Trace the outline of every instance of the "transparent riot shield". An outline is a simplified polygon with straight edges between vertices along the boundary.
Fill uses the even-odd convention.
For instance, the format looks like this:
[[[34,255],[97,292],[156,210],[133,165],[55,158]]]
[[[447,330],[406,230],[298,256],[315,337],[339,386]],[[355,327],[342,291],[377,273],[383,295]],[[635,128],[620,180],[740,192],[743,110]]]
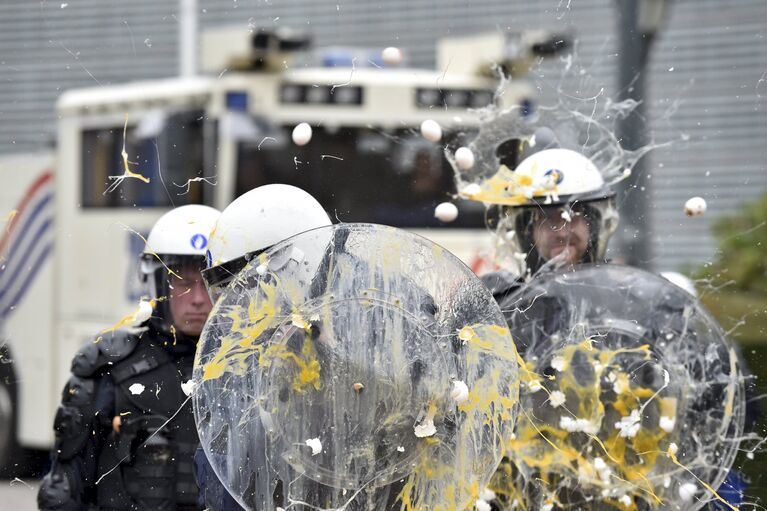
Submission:
[[[218,477],[243,507],[262,511],[281,508],[320,509],[461,509],[471,506],[488,483],[511,440],[518,406],[518,376],[517,355],[501,311],[481,282],[453,255],[425,239],[402,230],[369,224],[346,224],[309,231],[277,245],[250,262],[217,301],[199,343],[194,372],[194,410],[202,445]]]
[[[499,471],[494,483],[505,497],[505,507],[525,503],[528,509],[668,509],[695,510],[711,500],[733,462],[743,426],[745,401],[738,356],[718,325],[692,295],[659,276],[629,267],[605,265],[583,267],[576,271],[543,275],[524,286],[512,300],[507,314],[514,339],[527,365],[520,370],[522,406],[510,457],[517,464]]]

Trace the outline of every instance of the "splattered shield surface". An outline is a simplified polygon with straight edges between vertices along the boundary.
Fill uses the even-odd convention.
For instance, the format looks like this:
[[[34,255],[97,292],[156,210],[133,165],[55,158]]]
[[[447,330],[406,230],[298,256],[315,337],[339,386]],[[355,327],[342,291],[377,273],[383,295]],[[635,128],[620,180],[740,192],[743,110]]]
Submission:
[[[743,428],[745,401],[738,356],[720,328],[693,296],[659,276],[622,265],[587,266],[575,271],[540,275],[519,292],[509,311],[511,332],[527,366],[520,369],[522,409],[511,451],[521,473],[532,483],[525,486],[507,470],[500,493],[546,509],[697,509],[715,497],[711,490],[718,488],[734,460]]]
[[[494,472],[512,435],[518,404],[518,369],[516,352],[499,307],[481,282],[453,255],[425,239],[402,230],[370,224],[346,224],[309,231],[275,246],[247,265],[218,300],[200,340],[194,370],[194,410],[203,448],[224,485],[245,508],[263,510],[293,505],[303,509],[461,509],[473,503]]]

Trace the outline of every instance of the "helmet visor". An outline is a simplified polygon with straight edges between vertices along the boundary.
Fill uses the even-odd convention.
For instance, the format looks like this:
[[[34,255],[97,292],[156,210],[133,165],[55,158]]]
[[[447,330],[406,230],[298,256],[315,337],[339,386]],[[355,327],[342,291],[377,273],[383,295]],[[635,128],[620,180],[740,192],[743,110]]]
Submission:
[[[536,273],[545,266],[558,267],[562,265],[601,261],[604,257],[608,240],[614,231],[617,224],[617,214],[612,197],[591,201],[582,201],[553,205],[535,205],[506,208],[499,222],[496,232],[496,262],[516,274]]]
[[[196,255],[155,254],[145,253],[140,257],[139,268],[139,278],[143,285],[145,295],[151,299],[157,301],[152,318],[152,322],[157,329],[169,333],[172,322],[170,310],[170,299],[172,290],[180,282],[179,278],[185,268],[192,268],[196,271],[202,271],[205,265],[205,257]]]
[[[210,267],[202,271],[202,276],[212,302],[215,302],[238,273],[252,260],[266,250],[266,249],[248,253],[240,257],[215,266]]]

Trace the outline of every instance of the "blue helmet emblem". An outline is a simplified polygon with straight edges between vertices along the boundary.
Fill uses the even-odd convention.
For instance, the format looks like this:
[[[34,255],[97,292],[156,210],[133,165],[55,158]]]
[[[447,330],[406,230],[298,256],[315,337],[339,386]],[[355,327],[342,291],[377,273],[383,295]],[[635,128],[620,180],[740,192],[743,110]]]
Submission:
[[[564,174],[560,170],[556,169],[550,169],[544,173],[544,177],[546,177],[552,180],[554,184],[558,185],[562,182],[564,178]]]
[[[195,249],[200,250],[204,249],[207,245],[208,239],[202,234],[196,234],[191,237],[190,244]]]

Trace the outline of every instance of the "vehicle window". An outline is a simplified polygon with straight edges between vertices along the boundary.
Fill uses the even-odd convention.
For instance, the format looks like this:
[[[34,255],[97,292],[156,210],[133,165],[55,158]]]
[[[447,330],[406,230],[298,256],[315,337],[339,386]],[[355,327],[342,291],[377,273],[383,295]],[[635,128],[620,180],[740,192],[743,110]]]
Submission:
[[[81,205],[85,208],[158,207],[199,203],[210,203],[212,198],[207,196],[205,188],[197,178],[204,177],[203,124],[203,112],[174,113],[161,119],[164,124],[160,132],[141,137],[136,126],[130,126],[124,131],[123,126],[85,130],[82,135]],[[128,155],[130,171],[146,178],[159,186],[148,186],[137,178],[121,178],[125,172],[122,156],[123,144]]]
[[[414,130],[402,129],[388,132],[367,128],[349,128],[329,129],[315,126],[310,144],[300,147],[290,143],[291,127],[284,127],[272,137],[240,143],[238,154],[236,192],[237,196],[255,187],[270,183],[286,183],[302,188],[319,200],[334,217],[341,221],[380,223],[400,227],[436,227],[445,226],[434,218],[434,209],[437,204],[449,200],[454,188],[452,168],[443,155],[441,147],[427,142]],[[480,205],[474,208],[470,205],[464,209],[462,203],[462,214],[450,227],[482,227],[484,223],[484,208]]]

